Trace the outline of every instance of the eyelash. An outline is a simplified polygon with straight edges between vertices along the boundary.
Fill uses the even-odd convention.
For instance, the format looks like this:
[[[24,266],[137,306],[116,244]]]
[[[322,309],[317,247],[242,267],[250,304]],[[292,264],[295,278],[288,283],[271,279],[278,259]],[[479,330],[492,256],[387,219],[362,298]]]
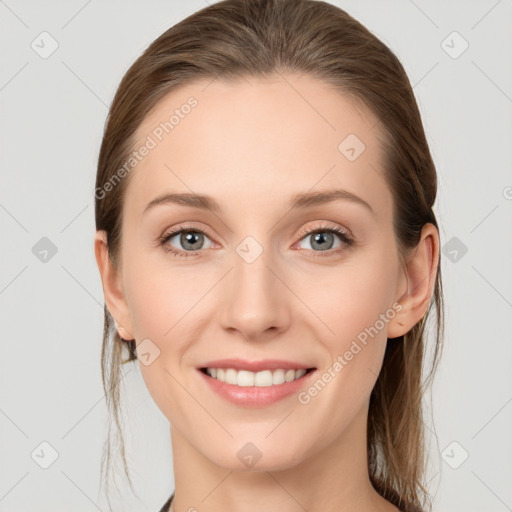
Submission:
[[[165,252],[181,257],[193,257],[202,251],[179,251],[168,245],[167,242],[177,234],[184,232],[195,232],[208,236],[206,232],[199,228],[191,226],[178,226],[171,231],[167,232],[159,238],[159,243],[163,248]],[[319,232],[327,232],[336,234],[343,244],[348,247],[355,245],[355,240],[345,231],[335,226],[330,226],[322,225],[301,233],[299,241],[308,236],[309,235]],[[317,254],[311,257],[327,257],[341,252],[345,248],[340,248],[336,249],[331,249],[327,251],[311,251]]]

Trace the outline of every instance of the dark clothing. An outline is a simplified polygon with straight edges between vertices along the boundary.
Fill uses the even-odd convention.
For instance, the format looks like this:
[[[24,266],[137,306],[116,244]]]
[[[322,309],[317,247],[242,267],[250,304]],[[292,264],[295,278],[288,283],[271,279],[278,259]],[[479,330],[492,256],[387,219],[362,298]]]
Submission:
[[[174,496],[174,492],[173,492],[167,501],[163,506],[159,512],[168,512],[169,508],[171,504],[171,502]]]

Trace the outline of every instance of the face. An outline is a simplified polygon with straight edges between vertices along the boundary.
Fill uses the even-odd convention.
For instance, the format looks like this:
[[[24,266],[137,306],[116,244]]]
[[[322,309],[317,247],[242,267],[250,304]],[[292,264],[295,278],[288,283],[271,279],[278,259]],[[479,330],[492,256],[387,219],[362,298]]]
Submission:
[[[239,451],[250,442],[263,454],[257,468],[284,469],[308,458],[343,436],[360,414],[366,414],[369,396],[380,370],[388,335],[404,285],[392,224],[393,200],[382,174],[382,158],[376,118],[324,83],[301,75],[239,81],[200,81],[166,95],[136,132],[140,145],[152,146],[130,175],[123,210],[120,280],[126,305],[125,316],[119,311],[119,320],[148,354],[140,369],[149,392],[176,432],[204,457],[224,468],[244,469]],[[293,392],[282,397],[269,386],[250,388],[261,391],[262,402],[250,402],[248,387],[241,386],[229,399],[212,388],[209,376],[200,371],[210,362],[230,358],[253,362],[284,360],[313,370],[294,383]],[[169,193],[208,196],[218,209],[171,201],[150,202]],[[341,192],[324,202],[311,194]],[[172,130],[164,124],[177,109]],[[195,107],[186,108],[190,96],[196,99]]]

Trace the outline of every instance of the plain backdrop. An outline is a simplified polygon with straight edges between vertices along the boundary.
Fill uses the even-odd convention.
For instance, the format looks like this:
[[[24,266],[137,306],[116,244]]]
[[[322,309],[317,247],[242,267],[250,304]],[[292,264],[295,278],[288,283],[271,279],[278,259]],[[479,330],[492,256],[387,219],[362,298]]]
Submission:
[[[1,257],[0,268],[1,346],[0,369],[0,512],[106,511],[105,499],[99,493],[101,452],[105,435],[106,407],[101,383],[100,364],[103,318],[103,293],[93,251],[94,219],[94,180],[103,127],[109,106],[122,75],[153,39],[182,18],[206,6],[206,1],[116,1],[82,0],[48,2],[0,0],[2,63],[0,77],[1,182],[0,193]],[[335,3],[361,22],[395,51],[406,69],[415,92],[439,176],[439,194],[436,206],[443,249],[442,264],[447,311],[446,346],[432,394],[434,425],[428,421],[431,464],[428,486],[433,494],[436,512],[504,512],[512,509],[512,335],[512,148],[512,2],[508,0],[451,1],[441,0],[339,0]],[[116,510],[158,511],[174,488],[168,421],[154,405],[136,365],[124,377],[129,461],[140,501],[119,481],[126,497]]]

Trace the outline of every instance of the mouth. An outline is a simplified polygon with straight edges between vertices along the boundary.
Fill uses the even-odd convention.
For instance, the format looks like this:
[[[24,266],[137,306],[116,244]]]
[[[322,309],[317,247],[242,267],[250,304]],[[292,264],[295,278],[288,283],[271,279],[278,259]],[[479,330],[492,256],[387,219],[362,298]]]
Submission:
[[[239,387],[269,387],[280,386],[284,384],[294,382],[302,379],[307,375],[316,370],[316,367],[306,368],[270,368],[258,371],[253,371],[228,367],[221,368],[212,366],[213,367],[202,367],[198,369],[208,377],[223,383]]]
[[[238,358],[229,358],[206,361],[196,367],[197,372],[207,389],[211,390],[216,395],[236,406],[249,408],[254,407],[266,407],[285,399],[290,399],[304,388],[310,386],[317,372],[317,367],[292,360],[276,359],[245,360]]]
[[[238,360],[225,360],[214,362],[209,362],[207,366],[197,367],[197,373],[208,389],[216,395],[238,407],[249,408],[261,408],[275,404],[285,399],[289,399],[311,384],[316,374],[317,367],[308,367],[296,363],[280,361],[265,361],[249,363]],[[254,370],[247,370],[248,366]]]

